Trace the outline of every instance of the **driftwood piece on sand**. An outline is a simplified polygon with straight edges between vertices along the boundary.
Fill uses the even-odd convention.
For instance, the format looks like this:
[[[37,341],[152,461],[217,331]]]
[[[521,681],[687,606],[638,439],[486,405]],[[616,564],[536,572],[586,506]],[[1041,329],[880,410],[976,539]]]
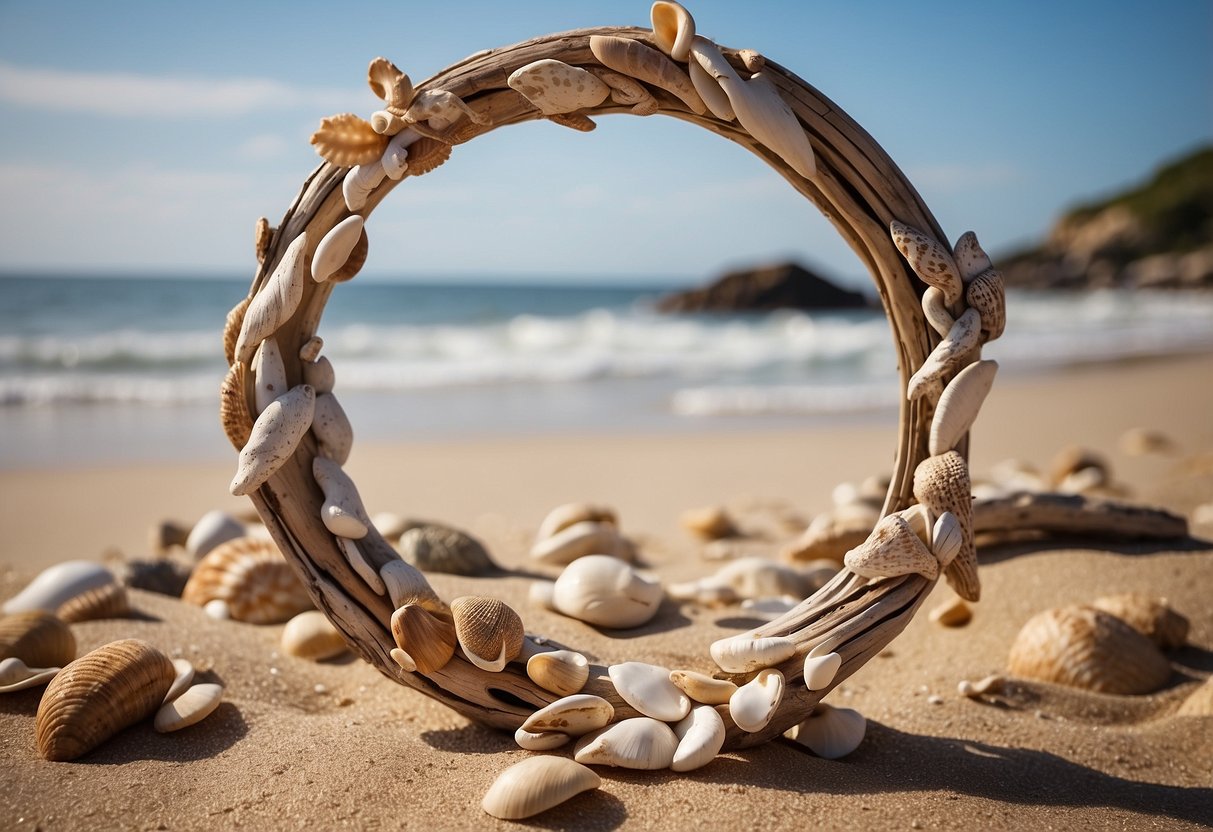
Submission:
[[[1006,496],[975,501],[973,513],[974,533],[995,540],[1004,536],[1016,537],[1026,533],[1039,532],[1048,535],[1080,536],[1126,540],[1170,540],[1187,538],[1188,532],[1187,519],[1164,510],[1110,500],[1088,498],[1082,495],[1023,491]]]

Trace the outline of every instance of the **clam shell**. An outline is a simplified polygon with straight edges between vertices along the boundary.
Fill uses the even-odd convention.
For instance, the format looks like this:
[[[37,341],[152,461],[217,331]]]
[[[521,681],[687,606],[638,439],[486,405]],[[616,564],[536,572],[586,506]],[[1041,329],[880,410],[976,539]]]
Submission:
[[[196,724],[214,711],[222,701],[223,686],[215,683],[203,683],[191,687],[179,696],[160,706],[155,715],[153,724],[156,731],[162,733],[172,732]]]
[[[684,772],[700,768],[708,764],[720,751],[726,736],[724,722],[716,709],[708,705],[702,705],[692,709],[688,715],[674,726],[673,730],[679,742],[670,766],[673,771]]]
[[[1147,637],[1163,650],[1180,648],[1186,643],[1189,629],[1189,620],[1171,608],[1166,599],[1151,596],[1141,593],[1126,593],[1098,598],[1091,603],[1093,607],[1116,616]]]
[[[432,673],[444,667],[453,656],[456,644],[456,631],[451,615],[428,610],[416,604],[406,604],[394,612],[391,619],[391,630],[398,647],[407,653],[418,671],[424,674]]]
[[[693,85],[703,100],[709,111],[717,118],[723,121],[732,121],[736,116],[727,95],[713,76],[696,60],[690,60],[688,64],[688,73]]]
[[[246,536],[248,533],[245,525],[237,519],[222,511],[213,510],[200,517],[190,531],[185,544],[186,551],[196,559],[201,558],[220,545],[234,539]]]
[[[40,610],[56,614],[61,607],[82,594],[118,583],[116,577],[104,566],[88,561],[77,560],[61,562],[45,569],[15,596],[7,600],[3,606],[3,614]]]
[[[125,585],[116,582],[88,590],[75,596],[60,606],[57,614],[64,622],[73,623],[89,620],[126,617],[131,611],[128,594]]]
[[[236,363],[231,365],[220,387],[220,419],[223,430],[233,447],[239,451],[248,443],[254,421],[244,390],[246,371],[244,364]]]
[[[259,415],[254,423],[248,442],[240,452],[237,472],[230,486],[230,492],[235,496],[245,496],[259,488],[292,456],[299,443],[311,424],[314,412],[315,396],[313,389],[307,385],[298,385],[274,401]]]
[[[696,115],[706,115],[707,109],[686,73],[661,52],[635,40],[623,37],[594,35],[590,37],[589,44],[592,54],[606,67],[667,91],[683,102]]]
[[[321,661],[344,654],[349,648],[340,632],[336,629],[324,613],[318,610],[308,610],[295,616],[288,621],[282,633],[281,644],[284,652],[297,657],[315,661]]]
[[[580,793],[599,788],[601,781],[599,776],[585,766],[562,757],[545,756],[528,758],[510,767],[499,775],[482,800],[481,807],[488,815],[505,820],[516,820],[530,817],[562,803]]]
[[[332,393],[324,393],[316,395],[311,430],[317,441],[317,452],[319,456],[332,461],[339,466],[345,464],[352,450],[353,430],[345,411]]]
[[[654,39],[661,50],[675,61],[686,62],[690,53],[690,47],[695,35],[695,22],[688,10],[680,4],[666,0],[658,0],[651,8],[651,20]]]
[[[740,598],[757,598],[787,595],[801,597],[807,594],[808,584],[805,574],[801,570],[760,557],[746,557],[735,559],[720,567],[712,578],[712,582],[730,587]]]
[[[968,230],[958,238],[953,250],[953,257],[963,281],[967,283],[986,270],[992,268],[992,263],[981,246],[974,232]]]
[[[700,538],[706,540],[714,540],[722,538],[736,536],[738,532],[736,526],[726,510],[721,507],[713,506],[684,511],[680,516],[679,521],[683,528]]]
[[[614,709],[610,702],[598,696],[586,694],[574,694],[555,701],[531,714],[523,723],[521,728],[531,733],[558,732],[573,736],[580,736],[608,725],[614,717]]]
[[[729,680],[716,679],[701,673],[685,670],[676,670],[670,672],[670,679],[673,684],[688,695],[693,701],[709,705],[727,704],[731,695],[737,690],[737,685]]]
[[[658,611],[664,594],[660,583],[647,579],[622,560],[604,555],[588,555],[571,562],[563,571],[553,586],[552,603],[556,610],[566,615],[600,627],[625,628],[641,626],[651,620]]]
[[[1171,665],[1152,641],[1115,616],[1092,607],[1074,605],[1047,610],[1035,616],[1024,625],[1012,646],[1008,660],[1008,670],[1015,675],[1106,693],[1121,694],[1143,694],[1157,690],[1165,684],[1171,675]]]
[[[539,562],[551,565],[565,565],[587,555],[607,555],[629,562],[634,562],[636,558],[635,547],[619,533],[613,524],[591,521],[582,521],[564,528],[550,537],[540,540],[532,547],[531,557]]]
[[[326,497],[321,509],[321,519],[328,530],[334,535],[353,540],[361,539],[367,535],[372,525],[353,480],[341,470],[341,465],[333,460],[318,456],[312,461],[313,476]]]
[[[989,268],[972,280],[968,285],[965,296],[967,304],[979,312],[981,318],[984,340],[989,341],[999,338],[1005,329],[1006,317],[1004,280],[1000,272]]]
[[[536,537],[536,542],[552,537],[567,528],[581,522],[592,522],[618,527],[617,514],[609,507],[587,503],[567,503],[556,507],[549,512],[540,524]]]
[[[388,138],[376,132],[371,123],[352,113],[344,113],[322,119],[318,128],[311,136],[310,141],[320,156],[330,163],[342,167],[349,167],[365,164],[378,159],[386,147]]]
[[[667,722],[676,722],[686,716],[691,707],[689,698],[670,681],[670,672],[667,668],[640,662],[625,662],[608,667],[608,674],[618,693],[625,701],[643,715]]]
[[[378,57],[370,62],[368,69],[368,83],[375,95],[385,102],[386,106],[402,110],[406,110],[415,94],[409,77],[386,58]]]
[[[893,577],[917,573],[931,581],[939,577],[939,561],[912,530],[906,520],[896,514],[891,514],[882,519],[865,542],[845,555],[844,564],[856,574],[869,578]]]
[[[198,563],[182,594],[183,602],[201,606],[217,600],[226,603],[231,619],[256,624],[281,623],[312,607],[311,599],[290,566],[282,557],[273,542],[246,536],[220,545]]]
[[[176,674],[170,659],[148,643],[135,639],[127,639],[105,645],[74,661],[51,681],[40,702],[35,723],[35,736],[39,751],[46,760],[64,761],[78,758],[123,729],[153,714],[160,706]]]
[[[525,750],[534,751],[548,751],[566,745],[571,739],[570,735],[560,732],[542,732],[536,733],[527,731],[520,727],[515,731],[514,738],[517,745]]]
[[[856,710],[844,708],[836,708],[820,702],[808,719],[786,732],[785,736],[808,748],[818,756],[827,759],[838,759],[851,753],[860,745],[866,732],[866,719]]]
[[[575,760],[579,763],[594,765],[606,765],[638,770],[656,770],[668,768],[671,764],[678,745],[678,739],[671,728],[663,722],[650,717],[638,717],[624,720],[586,736],[579,740],[575,748]]]
[[[0,660],[0,693],[11,693],[48,684],[61,670],[61,667],[30,667],[18,657],[9,657]]]
[[[256,414],[260,414],[273,401],[289,389],[285,367],[277,339],[271,336],[263,341],[255,354],[251,368],[254,380],[254,401]]]
[[[842,656],[835,652],[831,652],[816,656],[813,650],[805,658],[803,669],[803,676],[808,690],[814,691],[827,689],[833,681],[842,663]]]
[[[176,674],[172,683],[164,698],[162,704],[170,702],[182,694],[189,686],[195,676],[195,669],[190,661],[183,659],[171,659]]]
[[[733,636],[714,642],[710,647],[710,653],[713,659],[721,669],[729,673],[747,673],[777,664],[790,658],[796,652],[796,644],[792,639],[784,637],[769,637],[755,638],[747,636]]]
[[[42,610],[31,610],[0,617],[0,660],[17,657],[30,667],[63,667],[76,658],[76,639],[67,624],[53,614]]]
[[[938,401],[932,421],[929,439],[929,450],[931,455],[938,455],[954,449],[972,426],[992,386],[998,367],[997,362],[990,360],[980,360],[965,367],[948,383]]]
[[[311,262],[311,274],[314,282],[321,283],[327,280],[346,264],[362,235],[365,221],[362,216],[355,214],[339,222],[325,235],[317,246]]]
[[[611,89],[602,81],[586,70],[552,59],[541,59],[519,68],[507,77],[507,85],[517,91],[545,115],[564,114],[596,106],[607,98]]]
[[[567,696],[578,693],[584,686],[589,676],[589,662],[582,654],[569,650],[558,650],[534,654],[527,662],[527,674],[531,680],[544,689],[563,696]]]
[[[498,599],[479,596],[462,596],[453,600],[450,605],[457,638],[468,660],[481,669],[490,672],[499,672],[521,652],[524,628],[519,615],[506,604]]]
[[[913,489],[916,499],[937,517],[949,511],[959,524],[963,540],[957,552],[945,569],[946,581],[965,600],[975,602],[980,599],[980,581],[977,570],[977,559],[973,543],[971,486],[967,464],[958,452],[950,451],[944,454],[929,457],[921,462],[915,471]]]
[[[233,363],[237,361],[248,364],[261,341],[273,333],[294,314],[302,298],[306,269],[307,232],[300,234],[290,243],[274,271],[252,298],[243,316],[240,330],[233,349]]]
[[[753,733],[761,730],[768,724],[776,711],[782,698],[784,687],[784,675],[773,667],[760,671],[755,678],[740,687],[731,697],[729,703],[729,713],[735,724],[744,731]]]
[[[955,306],[962,298],[964,289],[962,279],[956,264],[947,248],[930,235],[910,225],[895,220],[890,223],[891,236],[895,245],[905,258],[913,270],[923,282],[942,290],[947,306]]]
[[[499,567],[492,559],[484,544],[469,534],[458,529],[435,523],[425,523],[411,527],[402,533],[397,547],[404,560],[423,571],[469,576],[483,576],[500,572]]]
[[[237,303],[226,315],[223,337],[223,345],[225,358],[228,365],[235,363],[236,345],[239,334],[242,328],[243,320],[252,299],[250,294]]]
[[[953,326],[910,379],[907,386],[907,395],[911,402],[927,394],[943,376],[956,370],[964,360],[979,343],[981,331],[981,316],[975,308],[967,308],[956,320]]]

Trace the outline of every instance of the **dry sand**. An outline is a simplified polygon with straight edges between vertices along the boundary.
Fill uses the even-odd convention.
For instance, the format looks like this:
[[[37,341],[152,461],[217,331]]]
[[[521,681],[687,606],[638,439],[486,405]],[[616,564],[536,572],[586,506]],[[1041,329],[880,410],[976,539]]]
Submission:
[[[968,627],[947,630],[920,615],[888,650],[831,693],[828,702],[861,710],[870,722],[864,744],[843,761],[824,761],[786,741],[723,757],[691,775],[604,770],[602,788],[527,822],[542,828],[865,829],[1196,828],[1213,822],[1213,718],[1174,715],[1182,700],[1213,671],[1213,549],[1205,542],[1176,544],[1024,545],[982,553],[983,599]],[[226,686],[226,704],[200,725],[164,737],[137,725],[75,763],[47,763],[37,756],[32,735],[38,690],[0,697],[0,827],[22,829],[493,828],[506,825],[481,813],[479,800],[499,771],[527,755],[506,735],[479,727],[353,660],[314,664],[280,654],[280,628],[216,621],[171,598],[135,592],[139,618],[74,624],[81,650],[133,635],[183,657]],[[481,537],[505,566],[525,567],[529,537],[548,508],[575,498],[612,504],[656,571],[672,581],[712,571],[676,520],[682,509],[722,503],[736,514],[744,528],[773,530],[793,515],[802,522],[827,507],[832,486],[885,470],[892,453],[892,426],[870,425],[822,431],[540,438],[358,447],[349,467],[373,511],[389,510],[461,525]],[[1000,379],[973,436],[973,470],[977,474],[1012,455],[1043,465],[1065,444],[1078,443],[1104,453],[1134,496],[1190,514],[1213,499],[1213,355],[1077,370],[1043,379]],[[243,508],[225,493],[235,455],[223,464],[0,473],[0,598],[13,594],[44,565],[68,558],[99,558],[107,548],[144,556],[148,527],[165,518],[193,519],[210,508]],[[957,696],[956,683],[1000,670],[1019,625],[1040,609],[1130,589],[1164,595],[1192,621],[1189,646],[1171,655],[1176,673],[1163,692],[1135,697],[1097,695],[1036,683],[1014,682],[1003,695],[980,702]],[[578,647],[600,663],[632,659],[706,670],[708,643],[752,622],[737,610],[666,605],[656,621],[635,633],[606,635],[526,604],[529,578],[475,579],[438,576],[433,581],[444,598],[469,592],[501,596],[521,610],[529,629]],[[1180,445],[1176,456],[1127,457],[1116,445],[1124,430],[1141,426],[1162,430]],[[1192,529],[1202,539],[1213,538],[1213,524]],[[923,611],[950,593],[941,585]]]

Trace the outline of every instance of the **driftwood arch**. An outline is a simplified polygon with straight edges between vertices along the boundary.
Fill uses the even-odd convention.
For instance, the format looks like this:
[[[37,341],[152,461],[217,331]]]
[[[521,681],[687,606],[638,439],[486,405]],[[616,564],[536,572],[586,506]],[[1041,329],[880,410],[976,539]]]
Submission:
[[[826,97],[786,68],[753,53],[719,47],[693,34],[693,21],[673,2],[654,5],[655,28],[596,28],[551,35],[470,56],[412,88],[404,74],[378,58],[371,66],[371,88],[386,101],[368,122],[349,115],[326,120],[314,141],[327,160],[308,179],[276,229],[258,224],[259,268],[248,297],[230,314],[224,340],[231,368],[222,388],[223,427],[242,454],[233,492],[248,495],[316,602],[364,658],[393,680],[436,699],[477,722],[516,730],[533,711],[559,698],[533,683],[520,662],[491,673],[475,667],[459,651],[441,670],[408,673],[391,656],[393,611],[404,599],[443,606],[422,575],[406,565],[364,517],[355,489],[339,469],[348,452],[349,430],[332,392],[331,369],[315,334],[330,291],[354,275],[366,257],[365,220],[387,193],[413,176],[428,173],[459,144],[503,126],[546,117],[575,129],[592,129],[590,117],[626,113],[669,115],[705,127],[758,155],[824,213],[871,271],[893,331],[903,391],[894,475],[884,505],[884,519],[867,544],[872,563],[848,554],[848,568],[787,616],[737,638],[784,637],[794,644],[794,654],[774,664],[788,681],[771,722],[759,731],[742,732],[718,706],[728,729],[725,750],[765,742],[805,719],[819,700],[890,642],[907,624],[940,575],[974,600],[978,593],[970,523],[966,435],[994,373],[993,362],[980,362],[980,344],[1001,332],[1001,281],[970,233],[953,249],[908,179],[871,136]],[[838,653],[842,665],[824,687],[809,691],[800,668],[810,650]],[[615,721],[638,714],[617,693],[604,667],[593,667],[584,692],[606,697],[615,707]],[[926,551],[932,562],[907,570],[888,566],[908,544],[917,557]],[[606,94],[590,82],[568,99],[544,99],[588,77],[606,85]],[[707,655],[699,672],[715,670]]]

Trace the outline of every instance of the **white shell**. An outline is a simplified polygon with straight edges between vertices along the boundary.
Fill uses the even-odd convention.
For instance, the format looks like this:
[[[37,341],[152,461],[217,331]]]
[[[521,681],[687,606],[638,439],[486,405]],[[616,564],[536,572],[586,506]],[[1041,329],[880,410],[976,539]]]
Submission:
[[[786,732],[785,736],[807,747],[820,757],[827,759],[838,759],[854,751],[862,741],[866,731],[866,719],[856,710],[844,708],[836,708],[820,702],[808,719]]]
[[[772,637],[754,638],[746,636],[733,636],[714,642],[709,649],[713,659],[722,670],[731,673],[746,673],[777,664],[791,657],[796,652],[796,643],[787,637]]]
[[[674,732],[679,741],[670,767],[673,771],[684,772],[700,768],[708,764],[719,753],[725,739],[726,733],[724,722],[715,708],[709,705],[701,705],[692,709],[690,714],[674,726]]]
[[[563,114],[597,106],[610,94],[610,87],[587,71],[553,59],[541,59],[521,67],[510,74],[507,80],[508,86],[517,91],[545,115]]]
[[[263,412],[269,404],[288,390],[286,370],[277,339],[271,336],[263,340],[253,359],[255,410],[257,414]]]
[[[640,662],[626,662],[609,667],[608,674],[618,693],[626,702],[642,714],[667,722],[676,722],[686,716],[691,706],[689,698],[670,679],[670,672],[667,668]]]
[[[958,362],[979,344],[981,329],[981,320],[978,311],[969,307],[958,318],[946,337],[942,339],[915,374],[911,378],[907,387],[907,396],[912,401],[920,397],[930,389],[931,384],[956,368]]]
[[[194,677],[195,670],[192,664],[187,660],[178,658],[171,661],[177,674],[169,689],[162,700],[162,704],[170,702],[178,697],[188,688]]]
[[[784,686],[784,675],[779,671],[771,667],[760,672],[754,679],[738,688],[729,700],[729,712],[735,724],[745,732],[757,732],[764,728],[771,720],[782,698]]]
[[[519,727],[514,734],[515,743],[522,749],[532,751],[548,751],[562,746],[568,743],[571,739],[570,735],[558,731],[538,732],[531,732]]]
[[[608,555],[630,562],[635,560],[634,547],[620,534],[613,524],[591,521],[581,521],[565,528],[550,537],[536,542],[531,551],[531,557],[543,563],[554,565],[568,564],[587,555]]]
[[[6,614],[38,610],[54,613],[66,602],[86,592],[116,583],[116,577],[104,566],[89,561],[75,560],[59,563],[47,568],[37,576],[18,594],[4,603],[2,611]]]
[[[298,385],[271,403],[256,419],[248,441],[240,453],[237,473],[230,486],[230,492],[236,496],[246,496],[264,484],[292,455],[311,424],[316,396],[309,385]]]
[[[598,696],[587,694],[575,694],[557,700],[532,714],[521,727],[530,733],[540,733],[556,731],[572,736],[579,736],[601,728],[609,723],[614,716],[614,708],[608,701]]]
[[[931,542],[931,550],[939,561],[941,571],[949,566],[964,544],[964,532],[959,520],[950,512],[944,511],[937,519],[932,529]]]
[[[332,461],[338,465],[343,465],[348,459],[352,449],[353,435],[352,427],[346,413],[332,393],[318,394],[315,402],[312,431],[318,442],[318,454]]]
[[[154,717],[154,727],[157,732],[165,733],[179,730],[197,723],[214,711],[222,701],[223,685],[212,683],[203,683],[191,687],[179,696],[161,706]]]
[[[647,579],[622,560],[604,555],[589,555],[576,560],[565,568],[553,587],[552,604],[558,612],[600,627],[621,628],[636,627],[645,624],[655,616],[663,598],[663,590],[659,583]]]
[[[672,729],[662,721],[647,717],[638,717],[622,721],[582,738],[575,747],[575,760],[579,763],[594,765],[607,765],[640,770],[655,770],[667,768],[671,764],[678,745],[678,740]]]
[[[380,567],[379,574],[394,608],[398,609],[407,603],[418,603],[432,612],[444,606],[422,573],[410,564],[400,560],[392,560]]]
[[[204,613],[209,617],[215,620],[231,620],[231,610],[226,600],[217,598],[209,601],[203,605]]]
[[[301,232],[287,248],[276,269],[252,299],[245,313],[235,347],[235,359],[242,363],[248,363],[261,342],[273,333],[294,314],[302,298],[306,266],[307,234]]]
[[[660,49],[676,61],[685,63],[688,59],[691,45],[696,33],[695,21],[687,9],[678,3],[667,0],[659,0],[651,6],[651,20],[654,37]]]
[[[371,524],[354,483],[335,461],[319,456],[313,460],[313,476],[326,497],[321,512],[321,518],[328,530],[335,535],[355,540],[360,539],[368,534]]]
[[[389,656],[405,671],[412,673],[417,671],[417,667],[415,662],[407,652],[397,647],[390,650]]]
[[[527,660],[527,673],[529,678],[544,689],[562,696],[577,694],[584,686],[589,676],[589,664],[585,656],[573,650],[557,650],[537,653]]]
[[[342,189],[347,208],[351,212],[361,211],[365,206],[370,194],[383,180],[386,176],[386,172],[382,162],[378,160],[369,164],[356,166],[347,173],[343,181]]]
[[[611,508],[601,505],[579,502],[560,504],[549,512],[540,523],[535,539],[537,543],[553,536],[567,528],[581,522],[595,522],[618,527],[617,515]]]
[[[308,610],[297,615],[286,623],[281,638],[281,644],[284,652],[294,656],[314,661],[322,661],[344,654],[349,649],[342,636],[324,613],[319,610]]]
[[[358,547],[356,540],[340,536],[335,537],[347,561],[354,570],[371,589],[379,595],[386,595],[386,586],[381,577]]]
[[[507,769],[499,775],[482,800],[481,807],[488,815],[505,820],[517,820],[530,817],[553,807],[582,792],[598,788],[602,781],[596,773],[582,765],[562,757],[547,756],[527,758]]]
[[[594,35],[589,38],[590,51],[606,67],[667,91],[678,98],[695,114],[704,115],[707,109],[684,70],[661,52],[631,38],[611,36]]]
[[[246,525],[221,510],[213,510],[203,515],[194,525],[190,531],[185,544],[186,551],[199,560],[212,550],[223,543],[247,535]]]
[[[961,235],[953,248],[953,257],[963,282],[967,283],[986,270],[992,268],[992,263],[978,241],[974,232],[968,231]]]
[[[48,684],[61,669],[56,667],[50,668],[30,668],[20,658],[10,657],[0,661],[0,693],[8,693]]]
[[[311,271],[313,280],[318,283],[325,281],[344,266],[358,242],[366,222],[362,216],[355,214],[339,222],[325,235],[317,246],[312,258]]]
[[[326,356],[318,356],[314,361],[304,362],[301,367],[302,379],[304,383],[312,386],[318,396],[332,392],[335,385],[335,374],[332,364]]]
[[[987,395],[991,389],[999,365],[994,360],[980,360],[964,368],[949,382],[939,399],[932,421],[929,440],[929,451],[932,457],[954,449],[973,424]]]
[[[530,603],[541,608],[554,610],[554,591],[555,583],[551,581],[542,580],[544,581],[536,581],[531,584],[528,592],[528,599]]]
[[[945,296],[942,290],[934,286],[928,286],[922,297],[922,308],[927,321],[939,335],[946,336],[956,321],[947,306]]]
[[[710,705],[726,704],[737,688],[736,684],[727,680],[716,679],[695,671],[681,670],[675,670],[670,672],[670,678],[672,683],[687,694],[693,701]]]
[[[300,347],[298,354],[298,359],[306,364],[314,362],[318,359],[324,343],[322,338],[318,336],[313,336]]]
[[[803,673],[807,688],[812,691],[822,690],[828,687],[833,680],[842,662],[842,656],[835,652],[830,652],[823,655],[814,655],[811,650],[805,657]]]
[[[717,118],[724,121],[732,121],[736,115],[726,93],[713,76],[696,60],[690,60],[688,64],[688,74],[694,86],[710,112]]]
[[[386,176],[394,181],[399,181],[407,170],[408,148],[422,136],[411,126],[396,133],[388,145],[382,158],[381,164]]]

